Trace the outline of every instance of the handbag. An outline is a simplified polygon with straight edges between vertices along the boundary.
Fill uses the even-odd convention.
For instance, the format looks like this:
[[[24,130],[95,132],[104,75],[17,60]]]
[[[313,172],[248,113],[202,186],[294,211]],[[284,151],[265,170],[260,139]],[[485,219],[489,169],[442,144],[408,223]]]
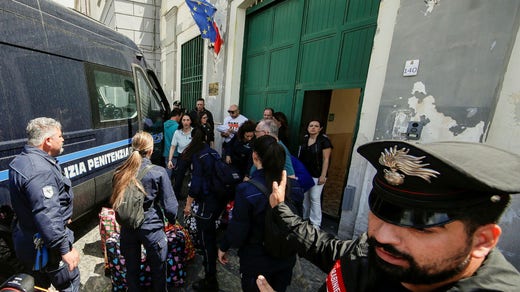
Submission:
[[[195,254],[195,248],[189,232],[182,226],[179,222],[171,223],[164,214],[164,211],[161,205],[160,209],[163,215],[164,225],[164,230],[168,237],[171,234],[176,234],[184,238],[185,242],[185,250],[184,252],[185,256],[185,260],[188,261],[194,258]]]
[[[101,241],[101,248],[104,255],[104,259],[105,273],[108,273],[110,267],[108,258],[107,254],[106,243],[107,239],[111,238],[115,234],[119,234],[120,230],[120,226],[116,221],[115,215],[115,211],[111,208],[103,207],[98,215],[99,219],[99,229]]]

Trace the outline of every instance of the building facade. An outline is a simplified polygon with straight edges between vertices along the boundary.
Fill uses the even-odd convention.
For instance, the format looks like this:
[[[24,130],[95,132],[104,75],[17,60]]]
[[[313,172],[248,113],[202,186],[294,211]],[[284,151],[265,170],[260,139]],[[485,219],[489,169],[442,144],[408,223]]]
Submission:
[[[128,37],[137,44],[150,64],[155,70],[158,76],[161,76],[161,64],[160,24],[161,0],[74,0],[74,6],[76,10],[96,20]]]
[[[495,1],[475,0],[445,1],[384,0],[380,1],[352,0],[348,1],[290,0],[209,0],[218,9],[214,17],[224,42],[218,56],[207,40],[202,38],[184,0],[140,1],[90,0],[91,16],[116,29],[133,36],[134,41],[147,40],[149,44],[142,46],[160,71],[163,88],[170,100],[182,100],[185,107],[193,108],[197,96],[205,97],[207,109],[212,110],[216,122],[222,122],[230,104],[239,104],[243,114],[254,120],[260,120],[264,106],[285,112],[289,120],[291,140],[290,149],[294,151],[308,119],[315,116],[321,119],[334,145],[330,175],[333,180],[324,195],[324,208],[330,204],[329,214],[339,221],[339,237],[349,238],[366,230],[367,198],[375,170],[354,151],[360,145],[374,140],[393,139],[427,142],[447,140],[483,142],[520,154],[520,62],[520,2],[513,0]],[[520,199],[516,198],[500,223],[505,233],[498,245],[516,267],[520,269],[520,254],[516,247],[520,241],[513,228],[519,221]],[[137,17],[146,15],[146,23],[137,24]],[[124,29],[123,21],[132,23],[131,29]],[[93,4],[103,9],[93,14]],[[131,7],[123,14],[117,7]]]

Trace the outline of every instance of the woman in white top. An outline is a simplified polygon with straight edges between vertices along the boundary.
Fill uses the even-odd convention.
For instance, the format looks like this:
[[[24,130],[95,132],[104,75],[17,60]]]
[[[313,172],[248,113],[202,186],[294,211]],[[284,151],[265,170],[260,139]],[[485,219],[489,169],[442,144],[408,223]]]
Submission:
[[[169,153],[168,165],[166,166],[170,169],[174,169],[174,175],[175,179],[174,186],[174,191],[176,196],[178,200],[186,200],[185,194],[181,194],[182,184],[184,176],[190,165],[192,161],[187,161],[182,159],[178,159],[175,166],[172,161],[173,155],[176,150],[179,154],[179,157],[189,144],[191,141],[191,133],[193,128],[191,126],[192,122],[190,116],[187,114],[181,114],[181,124],[179,125],[179,129],[175,131],[173,136]]]

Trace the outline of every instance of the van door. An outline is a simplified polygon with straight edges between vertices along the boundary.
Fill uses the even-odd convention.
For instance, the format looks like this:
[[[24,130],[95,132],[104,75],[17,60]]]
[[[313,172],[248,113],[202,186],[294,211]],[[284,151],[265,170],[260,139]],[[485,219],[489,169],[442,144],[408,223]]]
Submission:
[[[169,103],[168,102],[153,71],[149,70],[144,71],[141,67],[133,64],[133,71],[134,77],[138,111],[139,126],[139,130],[143,130],[150,133],[154,139],[154,150],[151,159],[154,164],[164,166],[163,151],[163,124],[167,117],[170,111]]]

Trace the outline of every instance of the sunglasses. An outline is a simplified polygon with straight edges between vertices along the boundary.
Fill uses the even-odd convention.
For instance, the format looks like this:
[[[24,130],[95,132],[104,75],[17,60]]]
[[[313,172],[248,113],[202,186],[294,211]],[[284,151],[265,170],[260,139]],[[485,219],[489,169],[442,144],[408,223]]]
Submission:
[[[231,110],[226,111],[231,114],[233,114],[237,111],[235,110],[236,111]]]

